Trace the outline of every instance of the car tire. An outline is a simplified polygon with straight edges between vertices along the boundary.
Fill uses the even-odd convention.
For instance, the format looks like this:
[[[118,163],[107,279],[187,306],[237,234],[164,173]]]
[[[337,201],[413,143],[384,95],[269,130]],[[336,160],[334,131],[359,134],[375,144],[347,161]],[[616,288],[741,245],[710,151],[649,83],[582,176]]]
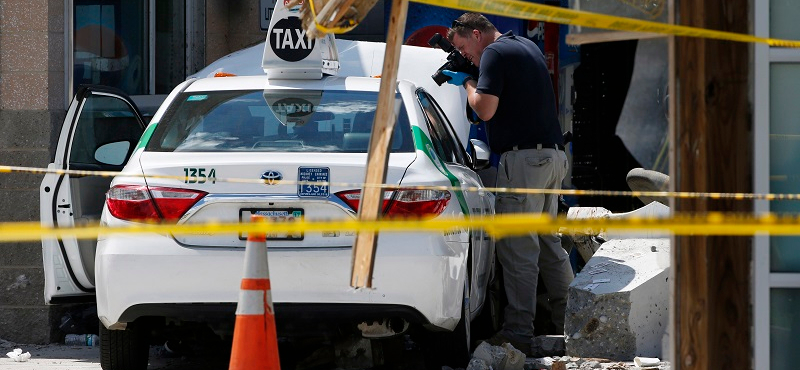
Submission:
[[[503,284],[502,269],[497,261],[497,270],[492,278],[488,283],[486,289],[486,297],[481,311],[472,323],[472,333],[475,340],[483,340],[491,337],[501,329],[503,323],[504,309],[507,304],[507,301]]]
[[[466,297],[469,297],[469,278],[465,279],[464,298],[462,301],[461,318],[455,329],[451,332],[428,332],[424,350],[426,368],[439,370],[444,366],[448,366],[452,368],[466,368],[470,360],[471,338],[471,324],[469,320],[469,306]]]
[[[149,350],[149,344],[147,338],[147,331],[145,327],[139,323],[134,322],[128,324],[126,330],[107,330],[104,325],[100,323],[101,363],[102,370],[146,370],[148,362]]]

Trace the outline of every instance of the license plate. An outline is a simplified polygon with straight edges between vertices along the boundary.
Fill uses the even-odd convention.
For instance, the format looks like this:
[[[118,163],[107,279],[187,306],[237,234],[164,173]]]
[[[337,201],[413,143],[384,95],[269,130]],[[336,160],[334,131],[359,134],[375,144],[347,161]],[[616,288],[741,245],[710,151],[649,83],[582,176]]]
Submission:
[[[330,169],[326,167],[325,168],[317,167],[298,167],[298,181],[315,182],[330,182]],[[329,197],[329,185],[305,184],[298,184],[297,193],[298,197]]]
[[[303,217],[303,209],[297,208],[283,208],[281,209],[240,209],[240,222],[244,223],[251,222],[251,215],[257,215],[266,218],[267,222],[275,222],[273,223],[301,221]],[[270,232],[266,234],[266,239],[271,240],[303,240],[304,236],[303,232],[295,232],[291,233],[283,232]],[[242,240],[247,240],[247,233],[240,233],[238,237]]]

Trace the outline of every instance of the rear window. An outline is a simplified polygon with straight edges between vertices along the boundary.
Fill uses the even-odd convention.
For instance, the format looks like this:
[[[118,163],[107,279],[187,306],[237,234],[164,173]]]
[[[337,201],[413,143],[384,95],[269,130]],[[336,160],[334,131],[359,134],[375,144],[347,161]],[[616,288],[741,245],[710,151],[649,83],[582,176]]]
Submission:
[[[326,152],[367,153],[377,101],[377,93],[359,91],[253,90],[247,91],[219,91],[184,93],[178,96],[159,123],[145,150],[167,152],[196,151]],[[401,99],[397,94],[395,105],[399,112],[391,144],[391,152],[413,152],[414,148],[407,114]]]

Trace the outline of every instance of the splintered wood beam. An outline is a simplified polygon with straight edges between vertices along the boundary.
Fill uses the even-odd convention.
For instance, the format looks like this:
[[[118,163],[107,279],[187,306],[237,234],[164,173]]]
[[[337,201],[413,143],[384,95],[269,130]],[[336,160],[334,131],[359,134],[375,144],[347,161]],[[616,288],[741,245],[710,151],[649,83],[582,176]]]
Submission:
[[[369,146],[365,179],[359,207],[358,216],[359,221],[372,221],[377,220],[382,207],[383,190],[380,186],[385,182],[390,142],[396,119],[394,112],[396,88],[400,54],[407,15],[408,5],[408,0],[393,0],[391,8],[384,59],[377,105]],[[351,286],[355,288],[371,288],[377,237],[377,232],[359,232],[356,237],[353,251],[351,281]]]

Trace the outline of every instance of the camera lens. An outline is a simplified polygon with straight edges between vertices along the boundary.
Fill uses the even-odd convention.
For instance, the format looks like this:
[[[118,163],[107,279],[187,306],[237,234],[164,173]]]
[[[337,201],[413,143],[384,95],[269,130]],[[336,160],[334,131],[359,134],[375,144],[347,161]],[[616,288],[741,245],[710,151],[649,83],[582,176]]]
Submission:
[[[435,33],[428,42],[430,46],[434,48],[438,47],[448,53],[452,52],[454,49],[453,45],[445,38],[439,33]]]

